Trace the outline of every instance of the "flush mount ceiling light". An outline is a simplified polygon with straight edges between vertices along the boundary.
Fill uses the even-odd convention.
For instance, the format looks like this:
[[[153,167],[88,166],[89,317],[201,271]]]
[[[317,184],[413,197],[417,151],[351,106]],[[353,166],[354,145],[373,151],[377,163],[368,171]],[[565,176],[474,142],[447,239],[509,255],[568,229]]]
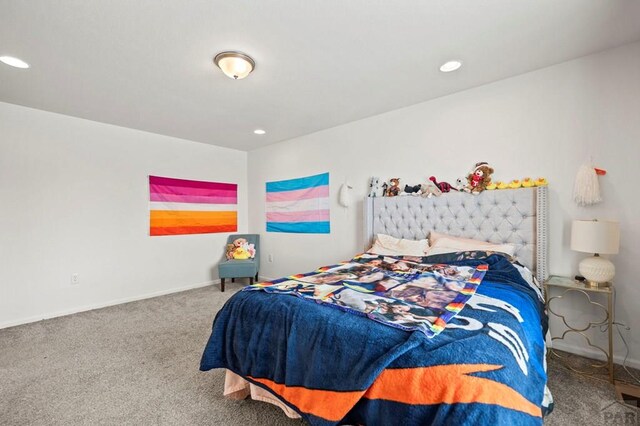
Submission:
[[[255,68],[255,61],[249,56],[243,53],[235,51],[225,51],[216,55],[213,62],[222,70],[224,74],[233,79],[242,79],[248,76]]]
[[[254,129],[254,134],[258,135],[262,135],[266,134],[266,131],[262,129],[256,129],[255,131]]]
[[[9,56],[0,56],[0,61],[10,66],[18,68],[25,69],[29,68],[29,64],[21,60],[21,59]]]
[[[457,60],[453,60],[445,63],[440,67],[440,71],[445,73],[455,71],[459,69],[462,65],[462,62]]]

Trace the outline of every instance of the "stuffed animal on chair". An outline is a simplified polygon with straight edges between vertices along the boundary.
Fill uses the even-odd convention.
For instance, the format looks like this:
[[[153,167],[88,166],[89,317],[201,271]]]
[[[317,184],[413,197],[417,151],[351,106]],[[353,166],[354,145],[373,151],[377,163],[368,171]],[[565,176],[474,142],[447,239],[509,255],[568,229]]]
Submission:
[[[234,259],[237,260],[245,260],[250,259],[255,257],[255,248],[254,244],[249,244],[246,239],[242,238],[238,238],[231,244],[227,244],[227,251],[226,256],[228,260]]]

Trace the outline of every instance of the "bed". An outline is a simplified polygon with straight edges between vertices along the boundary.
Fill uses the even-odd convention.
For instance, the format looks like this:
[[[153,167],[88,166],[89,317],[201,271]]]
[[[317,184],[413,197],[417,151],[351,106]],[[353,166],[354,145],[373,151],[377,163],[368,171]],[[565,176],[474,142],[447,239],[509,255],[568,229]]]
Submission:
[[[426,238],[431,231],[496,243],[509,243],[515,246],[514,258],[490,251],[455,252],[422,257],[358,255],[352,259],[314,271],[248,287],[234,295],[217,315],[201,361],[201,370],[227,369],[227,392],[242,397],[250,394],[257,399],[277,404],[291,417],[299,415],[312,425],[357,424],[541,424],[551,402],[547,391],[544,337],[547,327],[543,298],[538,285],[547,275],[547,187],[485,192],[479,195],[452,193],[429,199],[413,197],[367,198],[364,210],[365,248],[370,247],[376,233],[415,240]],[[434,282],[438,280],[456,286],[457,293],[439,305],[418,303],[415,282]],[[389,265],[409,264],[406,270],[384,269],[384,281],[397,280],[396,286],[383,290],[358,281],[358,274],[380,273],[381,263]],[[404,311],[391,308],[387,296],[417,303]],[[328,282],[328,278],[340,275],[341,281]],[[358,294],[356,302],[352,301],[350,294]]]

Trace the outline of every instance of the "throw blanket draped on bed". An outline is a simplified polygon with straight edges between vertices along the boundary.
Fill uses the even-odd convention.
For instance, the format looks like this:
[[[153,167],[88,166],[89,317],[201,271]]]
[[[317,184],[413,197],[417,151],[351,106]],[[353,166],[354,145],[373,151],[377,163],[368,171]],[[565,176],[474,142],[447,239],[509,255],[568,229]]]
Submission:
[[[273,393],[316,426],[342,423],[389,424],[392,418],[406,425],[440,423],[475,424],[542,424],[542,403],[546,377],[544,366],[544,334],[546,330],[542,299],[505,257],[476,252],[464,257],[443,255],[420,259],[419,263],[443,263],[475,269],[481,265],[489,265],[483,281],[458,315],[452,318],[442,333],[431,339],[419,332],[409,332],[357,315],[297,297],[260,291],[242,291],[233,296],[216,316],[211,337],[202,358],[201,369],[226,368]]]
[[[367,317],[385,324],[406,330],[420,330],[430,338],[441,332],[449,321],[460,311],[475,292],[487,270],[487,264],[481,264],[476,267],[456,266],[444,264],[422,264],[420,257],[397,257],[363,254],[346,263],[319,268],[316,272],[295,275],[270,282],[260,283],[246,287],[244,291],[261,290],[277,294],[289,294],[326,304],[330,306]]]

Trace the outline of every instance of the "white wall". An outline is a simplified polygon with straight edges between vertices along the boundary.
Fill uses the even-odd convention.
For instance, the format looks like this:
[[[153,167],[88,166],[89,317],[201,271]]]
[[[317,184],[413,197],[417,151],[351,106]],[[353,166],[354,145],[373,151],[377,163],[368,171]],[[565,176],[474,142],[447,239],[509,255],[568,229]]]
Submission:
[[[526,176],[545,176],[550,180],[551,202],[551,273],[573,275],[580,255],[569,250],[570,221],[575,218],[609,218],[619,220],[622,231],[620,254],[613,257],[617,270],[617,318],[631,326],[632,357],[637,365],[640,358],[640,284],[637,277],[640,273],[640,198],[634,188],[640,160],[640,43],[635,43],[459,93],[270,146],[249,153],[249,197],[252,201],[249,217],[249,231],[262,234],[262,274],[271,278],[309,270],[317,266],[348,258],[362,248],[362,202],[347,210],[336,204],[339,185],[347,179],[354,187],[354,200],[360,200],[366,195],[368,178],[373,175],[387,178],[398,176],[412,184],[423,182],[431,175],[450,182],[466,174],[476,161],[489,161],[495,169],[494,180],[509,180]],[[265,181],[303,176],[330,171],[332,202],[331,235],[265,233],[264,204]],[[574,178],[580,164],[591,156],[597,166],[608,170],[608,175],[600,179],[605,203],[589,208],[578,208],[571,200]],[[582,310],[572,309],[569,316],[580,321],[591,317]],[[625,354],[621,342],[616,339],[616,354]],[[267,254],[274,255],[274,263],[267,263]],[[466,64],[467,72],[473,72],[473,64]],[[578,307],[579,300],[568,301]]]
[[[227,234],[150,237],[148,213],[148,175],[239,183],[239,232],[247,229],[246,165],[247,155],[243,152],[84,120],[4,103],[0,104],[0,327],[12,325],[127,300],[165,293],[208,283],[217,278],[216,263],[222,256]],[[79,273],[80,285],[71,286],[71,273]]]

